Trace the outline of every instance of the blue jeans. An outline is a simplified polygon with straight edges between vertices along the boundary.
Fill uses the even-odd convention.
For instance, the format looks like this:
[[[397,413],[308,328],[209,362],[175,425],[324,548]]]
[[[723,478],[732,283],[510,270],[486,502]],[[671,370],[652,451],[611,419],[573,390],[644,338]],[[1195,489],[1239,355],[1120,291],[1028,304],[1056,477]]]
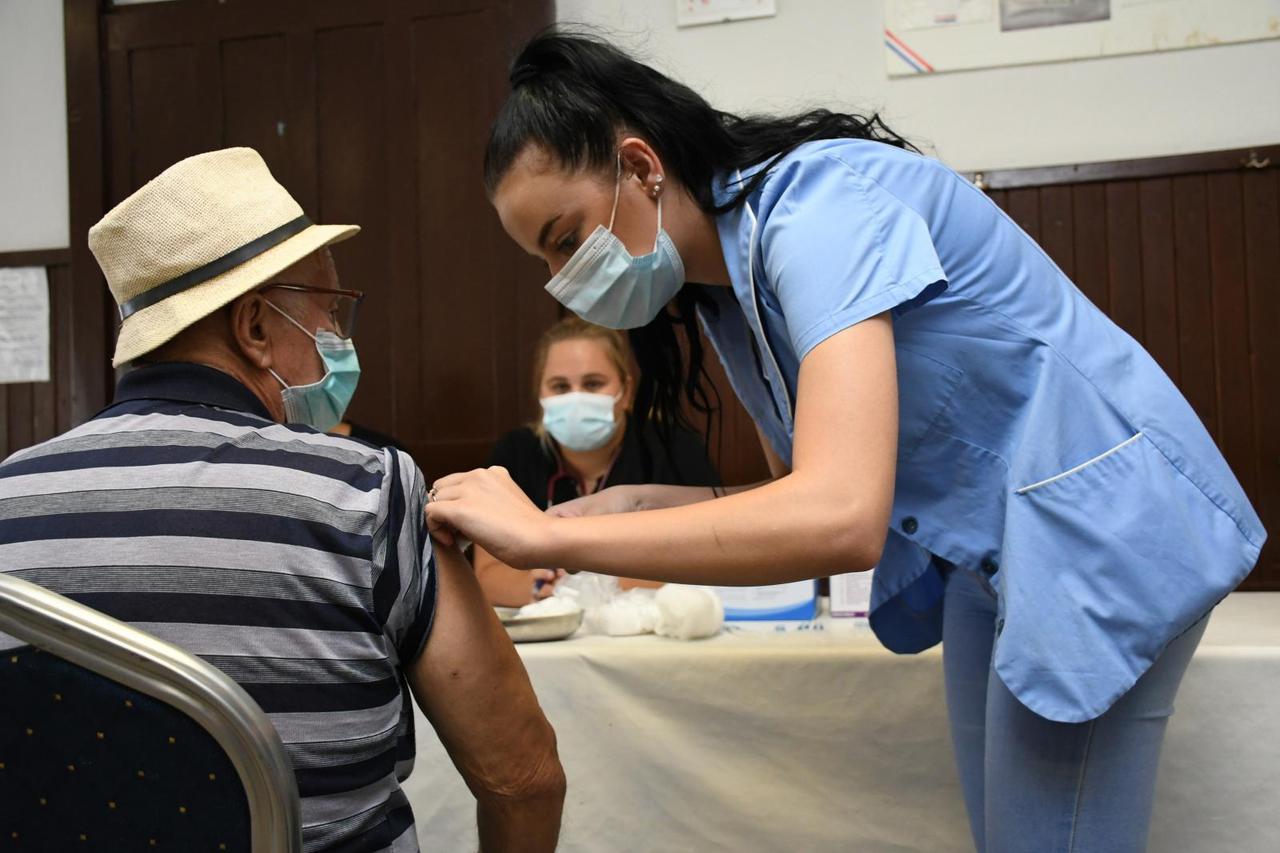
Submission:
[[[997,602],[996,594],[982,574],[957,568],[948,573],[944,617],[944,668],[951,735],[971,828],[978,853],[1140,853],[1145,850],[1162,739],[1180,681],[1206,626],[1207,616],[1172,643],[1126,695],[1096,720],[1078,724],[1052,722],[1026,709],[1006,687],[992,668]]]

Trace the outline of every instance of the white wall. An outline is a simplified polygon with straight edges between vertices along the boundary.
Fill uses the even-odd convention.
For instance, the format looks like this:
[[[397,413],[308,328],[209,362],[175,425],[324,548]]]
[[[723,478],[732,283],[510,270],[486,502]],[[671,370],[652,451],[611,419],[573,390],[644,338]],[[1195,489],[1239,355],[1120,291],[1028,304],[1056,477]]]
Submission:
[[[883,0],[777,0],[777,17],[681,29],[675,28],[675,0],[557,0],[557,19],[605,27],[653,64],[695,88],[717,106],[734,112],[785,110],[814,105],[881,109],[892,127],[917,142],[931,144],[938,156],[959,170],[1008,168],[1137,158],[1280,143],[1280,40],[1275,40],[1091,60],[888,79],[882,45]]]
[[[58,0],[0,0],[0,252],[69,247],[67,153],[67,130],[62,3]]]

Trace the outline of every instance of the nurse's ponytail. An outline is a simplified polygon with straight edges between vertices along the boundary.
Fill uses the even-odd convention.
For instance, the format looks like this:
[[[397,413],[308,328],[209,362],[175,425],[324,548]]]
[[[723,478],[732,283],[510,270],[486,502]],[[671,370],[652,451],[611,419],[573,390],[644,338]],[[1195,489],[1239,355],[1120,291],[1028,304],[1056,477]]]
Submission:
[[[666,172],[686,188],[704,211],[714,215],[738,208],[764,179],[772,165],[804,142],[836,138],[870,139],[914,151],[913,146],[883,123],[879,116],[816,110],[789,116],[741,116],[715,109],[692,89],[639,62],[605,40],[583,32],[553,28],[533,38],[514,59],[509,76],[511,91],[493,124],[484,160],[484,183],[490,198],[523,149],[533,142],[570,170],[614,172],[619,131],[642,137],[658,152]],[[647,326],[630,333],[641,376],[637,385],[636,414],[649,417],[668,443],[676,426],[689,427],[688,410],[705,414],[708,439],[719,399],[705,372],[695,311],[713,309],[698,287],[684,286],[677,297],[675,311],[664,311]],[[723,205],[716,205],[711,186],[715,174],[767,163]]]

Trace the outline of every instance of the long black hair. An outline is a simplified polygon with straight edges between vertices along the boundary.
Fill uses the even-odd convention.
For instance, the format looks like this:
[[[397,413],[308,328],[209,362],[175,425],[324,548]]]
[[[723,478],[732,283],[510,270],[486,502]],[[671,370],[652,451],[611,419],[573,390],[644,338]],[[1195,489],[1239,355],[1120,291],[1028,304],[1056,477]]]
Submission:
[[[509,75],[511,90],[492,127],[484,161],[484,183],[490,197],[522,151],[531,143],[544,150],[568,170],[614,170],[620,131],[644,138],[660,156],[666,172],[677,179],[707,214],[717,215],[740,207],[778,161],[804,142],[837,138],[869,139],[912,150],[916,148],[884,124],[877,113],[866,116],[820,109],[789,116],[740,116],[716,109],[693,90],[638,61],[605,40],[590,33],[554,27],[532,38],[514,59]],[[708,418],[707,435],[719,398],[705,371],[696,311],[713,308],[700,287],[685,285],[678,294],[673,311],[667,308],[646,326],[629,333],[641,373],[635,401],[636,414],[649,417],[667,439],[675,426],[690,426],[683,403]],[[724,204],[716,205],[712,185],[715,175],[764,163]],[[688,353],[683,353],[678,330],[682,330]]]

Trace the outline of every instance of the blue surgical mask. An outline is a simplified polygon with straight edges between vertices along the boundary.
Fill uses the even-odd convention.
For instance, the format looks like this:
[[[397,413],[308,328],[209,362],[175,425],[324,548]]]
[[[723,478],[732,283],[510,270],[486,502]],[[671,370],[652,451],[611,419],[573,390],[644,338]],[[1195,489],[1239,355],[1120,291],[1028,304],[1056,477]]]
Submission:
[[[543,427],[561,445],[575,451],[589,451],[598,449],[606,445],[615,433],[614,406],[620,398],[604,394],[584,392],[570,392],[540,399],[543,410]]]
[[[325,367],[325,375],[317,382],[299,386],[289,386],[273,369],[269,372],[284,386],[281,395],[284,406],[286,422],[304,424],[326,433],[340,422],[355,392],[360,374],[360,368],[353,341],[342,338],[328,330],[320,329],[313,334],[280,308],[267,301],[270,306],[314,340]]]
[[[612,232],[620,193],[621,164],[619,160],[614,202],[608,227],[600,224],[575,252],[559,273],[548,282],[546,289],[562,304],[588,322],[615,329],[637,328],[648,324],[678,292],[685,280],[683,263],[669,235],[662,228],[662,198],[657,202],[657,229],[654,248],[650,253],[634,258],[619,238]]]

